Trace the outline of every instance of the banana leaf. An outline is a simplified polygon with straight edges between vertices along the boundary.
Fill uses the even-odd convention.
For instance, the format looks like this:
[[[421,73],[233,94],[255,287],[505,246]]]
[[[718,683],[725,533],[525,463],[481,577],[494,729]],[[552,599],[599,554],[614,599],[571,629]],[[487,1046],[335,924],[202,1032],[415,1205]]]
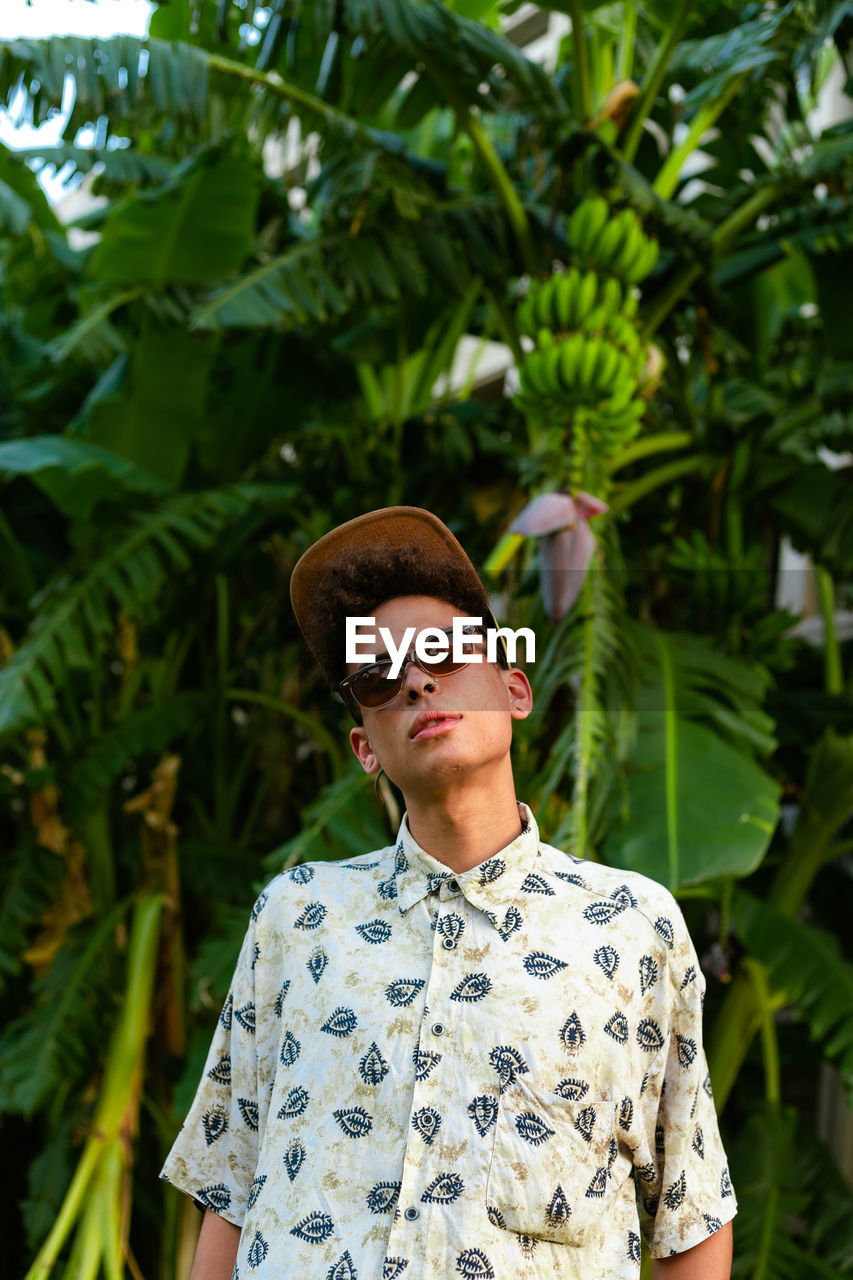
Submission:
[[[734,1245],[733,1280],[842,1280],[853,1275],[853,1231],[853,1196],[827,1150],[808,1125],[792,1108],[765,1107],[753,1113],[730,1149],[732,1176],[740,1207],[734,1222]]]
[[[132,195],[112,209],[103,229],[103,237],[93,254],[89,272],[96,279],[115,284],[212,284],[237,271],[248,253],[254,231],[255,212],[258,199],[257,171],[248,160],[231,156],[216,160],[202,151],[197,157],[175,170],[169,183],[160,190]]]
[[[115,499],[120,491],[133,495],[145,494],[158,495],[166,492],[166,486],[154,476],[132,465],[109,450],[82,439],[72,437],[47,435],[0,443],[0,476],[27,475],[63,514],[87,521],[99,500],[111,497]]]
[[[733,901],[733,914],[737,931],[752,953],[766,965],[774,987],[784,992],[807,1020],[813,1038],[823,1041],[825,1056],[836,1060],[848,1091],[853,1095],[853,966],[841,956],[838,942],[833,935],[794,920],[742,890],[736,890]]]
[[[752,723],[760,686],[751,689],[731,677],[736,664],[717,656],[710,647],[692,640],[682,655],[678,638],[638,628],[638,644],[645,652],[646,678],[637,700],[637,734],[635,750],[627,765],[622,818],[609,831],[601,852],[609,863],[641,872],[665,884],[671,890],[725,876],[744,877],[756,869],[765,854],[778,817],[779,786],[753,758],[754,734]],[[651,634],[657,654],[649,648]],[[696,662],[701,649],[704,662]]]

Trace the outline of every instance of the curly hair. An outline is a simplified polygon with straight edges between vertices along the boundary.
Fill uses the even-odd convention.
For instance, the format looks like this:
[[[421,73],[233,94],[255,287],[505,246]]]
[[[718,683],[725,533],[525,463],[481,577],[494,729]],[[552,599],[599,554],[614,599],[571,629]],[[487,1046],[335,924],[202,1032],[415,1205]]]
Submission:
[[[323,624],[319,629],[321,638],[315,645],[315,656],[333,691],[346,673],[345,652],[345,619],[349,616],[371,616],[376,608],[390,599],[410,595],[422,595],[434,597],[458,609],[467,616],[484,616],[485,589],[479,595],[454,559],[426,558],[418,547],[403,547],[375,548],[352,558],[329,561],[317,586],[315,617]]]

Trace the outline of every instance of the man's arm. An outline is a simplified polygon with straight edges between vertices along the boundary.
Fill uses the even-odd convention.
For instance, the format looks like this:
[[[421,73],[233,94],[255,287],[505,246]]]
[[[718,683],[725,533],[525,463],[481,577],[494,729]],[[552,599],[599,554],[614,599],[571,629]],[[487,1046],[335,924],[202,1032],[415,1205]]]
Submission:
[[[235,1262],[241,1233],[241,1229],[208,1208],[205,1212],[189,1280],[231,1280]]]
[[[653,1260],[653,1280],[730,1280],[732,1253],[732,1226],[730,1221],[705,1240],[684,1252],[670,1257]]]

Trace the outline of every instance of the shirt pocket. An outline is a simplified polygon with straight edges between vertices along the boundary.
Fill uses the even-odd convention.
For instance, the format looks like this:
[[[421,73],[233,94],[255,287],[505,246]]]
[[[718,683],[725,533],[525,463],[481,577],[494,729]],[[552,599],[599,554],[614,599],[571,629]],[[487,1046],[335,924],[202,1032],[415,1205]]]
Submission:
[[[591,1227],[600,1226],[608,1202],[618,1186],[614,1168],[619,1150],[615,1132],[615,1103],[613,1098],[573,1101],[545,1093],[518,1077],[500,1096],[494,1147],[487,1185],[487,1207],[499,1211],[501,1224],[509,1231],[569,1245],[582,1246]]]

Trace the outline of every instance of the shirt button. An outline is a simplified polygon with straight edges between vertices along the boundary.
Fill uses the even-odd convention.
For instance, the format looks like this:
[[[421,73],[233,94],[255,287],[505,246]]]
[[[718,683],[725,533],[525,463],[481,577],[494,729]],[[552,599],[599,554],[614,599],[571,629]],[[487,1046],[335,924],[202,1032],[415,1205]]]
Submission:
[[[456,944],[452,938],[448,937],[442,940],[442,944],[443,948],[447,950],[451,950],[455,948]]]
[[[460,891],[460,887],[458,881],[452,878],[447,881],[447,885],[448,889],[451,893],[457,893]]]
[[[412,1221],[416,1220],[419,1216],[419,1210],[413,1206],[409,1206],[404,1212],[404,1216],[407,1220]]]
[[[443,1035],[446,1029],[443,1023],[439,1022],[435,1022],[432,1025],[431,1031],[437,1036]]]

